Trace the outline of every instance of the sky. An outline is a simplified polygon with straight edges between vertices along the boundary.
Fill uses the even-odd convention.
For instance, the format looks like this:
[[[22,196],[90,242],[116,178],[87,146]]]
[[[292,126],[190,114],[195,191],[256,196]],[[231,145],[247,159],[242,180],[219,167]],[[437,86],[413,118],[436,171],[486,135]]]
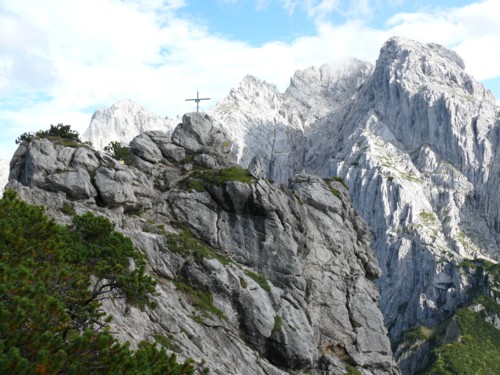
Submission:
[[[10,159],[16,148],[15,139],[24,132],[48,129],[51,124],[64,123],[83,134],[95,110],[109,107],[119,100],[130,99],[159,115],[173,117],[196,109],[196,103],[184,101],[195,96],[199,89],[200,96],[212,99],[200,103],[200,110],[208,110],[227,95],[246,75],[250,74],[275,84],[284,92],[295,70],[356,58],[374,63],[384,42],[392,36],[400,36],[423,42],[439,43],[457,52],[464,59],[467,71],[484,84],[500,99],[500,0],[442,0],[131,0],[0,0],[0,159]]]

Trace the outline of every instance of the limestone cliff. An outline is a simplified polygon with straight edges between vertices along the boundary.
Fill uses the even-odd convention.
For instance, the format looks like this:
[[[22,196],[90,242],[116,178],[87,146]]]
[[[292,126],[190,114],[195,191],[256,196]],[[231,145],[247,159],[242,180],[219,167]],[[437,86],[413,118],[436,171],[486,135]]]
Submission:
[[[22,143],[13,157],[8,187],[16,190],[21,198],[31,203],[46,206],[48,213],[62,223],[69,221],[72,214],[90,211],[107,217],[147,255],[150,273],[157,281],[156,308],[140,310],[128,305],[120,298],[104,301],[104,310],[113,314],[112,331],[121,339],[135,343],[143,339],[155,341],[183,357],[194,357],[201,370],[206,367],[216,374],[343,373],[356,369],[364,374],[398,374],[378,303],[379,293],[373,281],[380,276],[380,269],[371,250],[369,230],[350,203],[348,192],[341,181],[300,174],[293,177],[288,188],[262,178],[265,171],[263,160],[254,158],[250,166],[251,174],[236,165],[235,151],[226,133],[214,125],[208,115],[193,113],[185,116],[170,138],[164,132],[148,131],[134,138],[130,144],[131,157],[126,165],[106,154],[83,145],[68,147],[56,140],[39,139]]]
[[[215,108],[213,115],[232,135],[238,146],[237,153],[240,163],[246,167],[253,156],[258,155],[263,158],[267,177],[283,182],[296,173],[309,173],[325,177],[337,175],[346,179],[354,205],[369,225],[373,235],[373,243],[383,274],[378,282],[381,292],[381,307],[392,338],[396,341],[405,330],[416,325],[435,325],[466,300],[471,284],[458,265],[465,258],[484,258],[499,259],[499,204],[500,132],[499,109],[492,94],[465,72],[463,61],[456,53],[434,44],[423,44],[399,38],[391,38],[382,48],[375,66],[355,61],[342,68],[325,66],[297,72],[285,93],[279,93],[274,86],[249,76]]]

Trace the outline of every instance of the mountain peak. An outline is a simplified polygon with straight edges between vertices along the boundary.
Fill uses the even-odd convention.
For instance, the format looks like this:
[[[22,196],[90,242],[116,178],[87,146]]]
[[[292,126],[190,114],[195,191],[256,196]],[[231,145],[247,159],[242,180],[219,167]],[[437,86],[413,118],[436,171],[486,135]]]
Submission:
[[[246,75],[242,80],[236,87],[231,90],[230,95],[234,97],[240,95],[244,93],[253,95],[259,92],[265,91],[277,96],[281,95],[276,85],[268,82],[252,75]]]
[[[495,99],[492,93],[465,71],[465,65],[462,59],[457,53],[438,44],[431,43],[427,44],[398,37],[393,37],[386,42],[381,49],[372,78],[373,86],[376,92],[385,91],[389,86],[398,87],[412,95],[426,90],[430,95],[436,98],[444,94],[456,97],[461,97],[476,101],[486,101],[495,105]]]
[[[427,44],[400,37],[393,37],[384,43],[380,53],[380,57],[385,57],[386,54],[393,59],[399,59],[403,56],[407,57],[409,52],[420,57],[431,57],[437,60],[446,60],[448,64],[451,64],[461,69],[461,70],[465,69],[465,65],[463,59],[455,52],[441,45],[434,43],[429,43]]]
[[[93,115],[89,126],[82,136],[83,139],[91,141],[95,148],[101,150],[112,141],[117,141],[124,144],[128,144],[135,136],[146,131],[155,130],[161,130],[170,133],[179,122],[179,119],[165,119],[153,113],[130,99],[117,101],[109,108],[101,109],[97,110]]]
[[[119,100],[112,105],[110,109],[115,111],[118,110],[123,110],[140,111],[152,113],[151,111],[135,102],[132,99],[129,98],[125,99]],[[101,109],[96,112],[100,111],[105,110],[107,109]]]
[[[333,102],[338,103],[346,99],[351,98],[354,93],[371,73],[373,70],[373,65],[367,62],[355,59],[349,59],[337,64],[324,64],[319,67],[310,67],[303,70],[296,71],[290,80],[290,84],[286,91],[287,94],[304,103],[309,102],[311,98],[322,97],[330,104]]]

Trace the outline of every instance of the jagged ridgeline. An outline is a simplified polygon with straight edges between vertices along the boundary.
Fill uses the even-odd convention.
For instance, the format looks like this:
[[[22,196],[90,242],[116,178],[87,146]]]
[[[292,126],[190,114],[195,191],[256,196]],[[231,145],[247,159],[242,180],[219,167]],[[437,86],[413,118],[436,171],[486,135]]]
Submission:
[[[78,294],[115,281],[122,282],[111,296],[103,295],[96,310],[114,316],[106,325],[120,343],[130,341],[130,357],[135,358],[147,341],[149,350],[165,350],[182,361],[192,358],[192,362],[174,365],[219,374],[277,374],[313,372],[383,374],[398,374],[378,303],[379,293],[372,280],[380,276],[380,270],[370,248],[369,230],[352,207],[344,181],[338,178],[327,179],[301,174],[291,179],[289,187],[263,179],[262,159],[254,158],[249,172],[235,164],[233,146],[225,132],[213,125],[212,118],[203,114],[186,114],[170,137],[161,132],[146,132],[134,138],[128,147],[112,143],[105,153],[78,142],[70,145],[58,138],[41,136],[22,141],[12,160],[8,195],[4,202],[14,199],[10,191],[14,190],[22,201],[45,206],[47,214],[66,227],[52,226],[70,236],[76,224],[85,219],[91,231],[112,233],[124,242],[126,234],[139,251],[115,256],[114,242],[104,241],[105,250],[92,246],[90,254],[71,237],[58,241],[58,250],[71,253],[69,260],[85,268],[74,273],[87,281],[80,286]],[[120,276],[100,273],[99,256],[108,256],[106,265],[137,276],[144,270],[148,276],[129,284],[137,289],[135,295],[127,295],[128,282]],[[93,235],[84,234],[77,237],[94,242]],[[141,296],[151,303],[134,303]],[[127,161],[115,159],[125,155]],[[61,301],[61,311],[67,310]]]
[[[478,285],[475,272],[460,266],[469,259],[497,262],[500,256],[499,198],[500,170],[500,111],[492,94],[467,72],[463,61],[456,53],[436,44],[423,44],[400,38],[392,38],[383,45],[375,66],[355,60],[342,66],[313,67],[295,73],[286,91],[282,93],[273,85],[251,76],[246,77],[214,110],[213,116],[224,126],[238,145],[238,161],[245,167],[256,154],[262,158],[266,177],[284,183],[296,173],[308,172],[323,177],[338,175],[346,181],[353,204],[369,226],[373,236],[373,246],[383,274],[376,282],[381,292],[380,307],[393,344],[399,343],[407,330],[416,327],[437,327],[473,298]],[[419,367],[425,364],[421,357],[405,360]],[[489,288],[483,281],[482,289]]]

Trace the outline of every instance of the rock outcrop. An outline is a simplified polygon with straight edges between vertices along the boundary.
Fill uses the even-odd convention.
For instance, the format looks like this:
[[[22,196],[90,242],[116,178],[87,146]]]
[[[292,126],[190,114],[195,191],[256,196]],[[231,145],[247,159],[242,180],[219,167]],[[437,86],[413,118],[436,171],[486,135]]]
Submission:
[[[312,68],[296,73],[285,93],[281,94],[274,86],[252,77],[247,77],[214,110],[213,115],[232,136],[237,148],[238,161],[246,167],[255,155],[263,160],[265,176],[284,183],[296,173],[311,173],[322,177],[341,176],[347,183],[353,203],[370,227],[373,234],[373,244],[383,273],[378,282],[381,292],[381,307],[392,339],[396,341],[405,330],[416,325],[435,325],[467,299],[471,284],[458,265],[464,258],[482,258],[499,259],[499,201],[500,159],[499,146],[500,112],[491,93],[464,71],[463,61],[456,53],[434,44],[422,44],[400,38],[391,38],[383,47],[375,67],[355,61],[342,68]]]
[[[72,214],[90,211],[108,217],[147,255],[150,272],[158,282],[155,308],[138,309],[118,299],[104,301],[104,308],[114,316],[111,330],[121,339],[135,343],[143,339],[154,340],[183,357],[193,357],[199,365],[216,374],[344,373],[355,369],[364,374],[398,374],[378,303],[379,293],[373,281],[382,274],[370,247],[370,231],[350,203],[348,192],[341,181],[300,174],[290,179],[289,188],[260,178],[263,173],[263,161],[255,158],[252,163],[252,175],[236,165],[235,151],[227,135],[204,114],[192,113],[185,116],[172,135],[172,142],[164,132],[147,131],[133,139],[129,149],[133,156],[128,166],[106,154],[83,145],[73,148],[43,139],[21,144],[12,159],[9,187],[16,190],[21,198],[31,203],[45,205],[48,213],[61,223],[69,222]]]

